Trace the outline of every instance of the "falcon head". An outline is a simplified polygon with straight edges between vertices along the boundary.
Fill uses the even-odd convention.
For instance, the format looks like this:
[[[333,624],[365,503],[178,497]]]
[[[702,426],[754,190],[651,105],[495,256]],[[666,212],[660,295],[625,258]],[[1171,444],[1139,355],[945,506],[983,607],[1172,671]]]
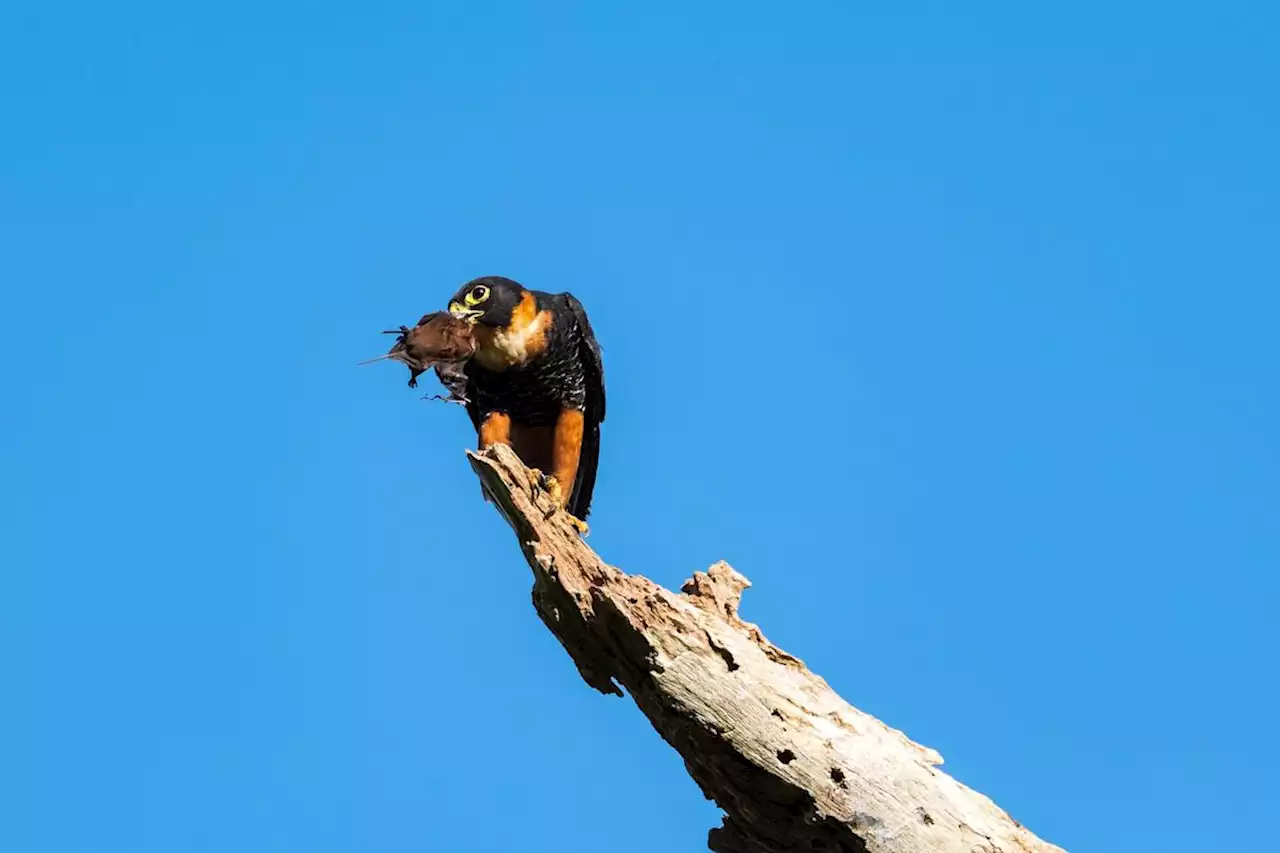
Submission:
[[[448,310],[454,317],[471,323],[500,328],[510,325],[515,310],[521,303],[527,291],[515,281],[499,276],[486,276],[471,280],[461,287],[449,302]]]

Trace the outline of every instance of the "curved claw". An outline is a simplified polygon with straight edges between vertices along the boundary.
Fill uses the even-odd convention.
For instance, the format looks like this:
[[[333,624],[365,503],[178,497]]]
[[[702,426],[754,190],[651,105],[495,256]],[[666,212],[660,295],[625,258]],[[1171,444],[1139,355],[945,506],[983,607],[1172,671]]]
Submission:
[[[563,507],[564,499],[563,491],[557,479],[553,476],[543,476],[542,486],[548,493],[557,507]]]
[[[546,474],[538,469],[528,469],[528,476],[531,489],[544,491],[552,498],[552,507],[546,514],[545,518],[550,518],[559,510],[564,510],[564,516],[575,529],[585,538],[589,533],[589,527],[586,522],[578,518],[564,508],[565,496],[562,488],[556,477]]]
[[[584,538],[588,536],[590,531],[589,524],[570,513],[566,512],[566,517],[570,523],[579,533]]]

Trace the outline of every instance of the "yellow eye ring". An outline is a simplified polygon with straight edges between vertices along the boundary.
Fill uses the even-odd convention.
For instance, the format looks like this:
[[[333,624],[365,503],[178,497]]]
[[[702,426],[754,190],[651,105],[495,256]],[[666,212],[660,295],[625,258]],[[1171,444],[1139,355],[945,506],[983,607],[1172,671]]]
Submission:
[[[484,301],[489,297],[489,288],[483,285],[479,285],[471,289],[463,298],[467,305],[475,305]]]

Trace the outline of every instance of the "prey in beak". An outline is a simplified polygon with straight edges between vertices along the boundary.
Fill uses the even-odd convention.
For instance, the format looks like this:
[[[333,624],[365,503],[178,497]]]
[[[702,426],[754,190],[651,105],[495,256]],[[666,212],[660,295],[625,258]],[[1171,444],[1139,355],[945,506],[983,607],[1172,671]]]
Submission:
[[[386,354],[360,363],[362,365],[384,360],[393,360],[406,365],[410,371],[409,388],[416,388],[418,375],[436,365],[446,369],[458,367],[475,353],[477,345],[472,333],[472,324],[452,313],[435,312],[423,316],[412,329],[402,325],[398,330],[387,330],[382,334],[397,334],[397,341]]]

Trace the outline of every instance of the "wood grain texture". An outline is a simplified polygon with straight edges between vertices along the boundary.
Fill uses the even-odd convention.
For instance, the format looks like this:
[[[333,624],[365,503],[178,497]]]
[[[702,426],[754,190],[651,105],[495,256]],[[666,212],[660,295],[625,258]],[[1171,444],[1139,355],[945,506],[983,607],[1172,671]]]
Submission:
[[[695,574],[678,594],[603,562],[544,493],[531,485],[525,468],[509,447],[499,445],[469,456],[486,492],[512,527],[534,576],[533,601],[539,615],[573,659],[586,683],[604,693],[630,695],[661,736],[680,753],[692,778],[726,813],[722,826],[709,832],[709,847],[719,853],[790,853],[795,850],[840,853],[1064,853],[1061,849],[1036,837],[988,799],[937,769],[941,756],[844,701],[799,659],[771,644],[758,627],[738,617],[739,600],[750,582],[723,562]]]

